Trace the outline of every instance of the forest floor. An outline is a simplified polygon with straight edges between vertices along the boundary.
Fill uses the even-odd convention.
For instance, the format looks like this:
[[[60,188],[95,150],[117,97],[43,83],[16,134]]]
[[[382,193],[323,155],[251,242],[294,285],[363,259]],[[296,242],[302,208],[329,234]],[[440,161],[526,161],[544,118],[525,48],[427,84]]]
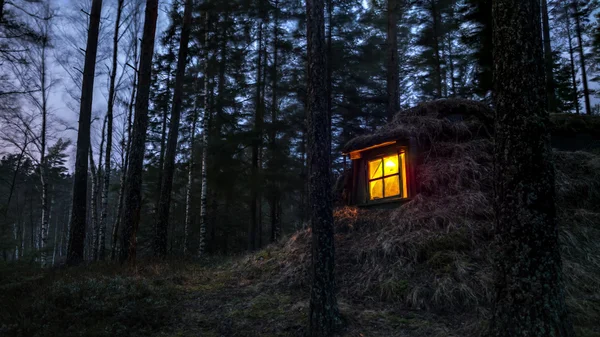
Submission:
[[[297,288],[274,285],[258,273],[239,272],[243,259],[228,258],[186,262],[176,261],[166,262],[138,261],[138,268],[129,268],[107,264],[98,264],[73,268],[60,268],[44,271],[24,265],[4,265],[0,271],[0,335],[5,336],[242,336],[304,336],[307,326],[309,290],[305,287]],[[456,320],[422,311],[402,309],[369,297],[360,301],[339,296],[338,301],[344,324],[341,336],[452,336],[451,331],[456,329]],[[259,252],[256,258],[263,259]]]

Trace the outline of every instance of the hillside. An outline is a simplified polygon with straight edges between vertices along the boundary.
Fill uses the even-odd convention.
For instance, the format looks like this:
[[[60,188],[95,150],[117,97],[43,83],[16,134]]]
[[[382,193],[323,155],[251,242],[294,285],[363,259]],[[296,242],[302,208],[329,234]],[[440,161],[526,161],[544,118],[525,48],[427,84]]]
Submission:
[[[410,126],[409,120],[430,126],[409,129],[426,131],[432,141],[424,148],[425,154],[418,176],[422,192],[409,202],[390,210],[377,210],[340,207],[335,210],[336,244],[336,273],[339,290],[339,304],[346,323],[342,336],[480,336],[485,329],[493,293],[492,275],[493,229],[491,141],[468,131],[463,124],[406,115],[399,123]],[[139,261],[137,269],[105,264],[97,264],[71,269],[56,269],[45,272],[22,265],[3,266],[0,281],[0,336],[110,336],[114,335],[143,336],[302,336],[306,325],[310,255],[310,229],[292,234],[281,242],[254,254],[239,257],[167,262]],[[578,336],[600,336],[600,241],[600,153],[555,151],[558,213],[567,299]]]

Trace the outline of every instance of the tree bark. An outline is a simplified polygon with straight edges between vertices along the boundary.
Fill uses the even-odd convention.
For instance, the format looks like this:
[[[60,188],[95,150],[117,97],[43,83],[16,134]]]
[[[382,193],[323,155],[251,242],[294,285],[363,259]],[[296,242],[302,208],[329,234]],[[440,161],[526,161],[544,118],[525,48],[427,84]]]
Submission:
[[[106,128],[107,122],[107,117],[106,115],[103,122],[99,156],[99,162],[97,166],[95,165],[94,161],[92,148],[90,146],[90,163],[92,176],[91,183],[92,188],[91,197],[91,213],[93,233],[92,248],[92,260],[97,262],[99,255],[100,225],[98,214],[98,203],[99,195],[101,192],[100,188],[103,174],[102,173],[102,162]]]
[[[200,209],[200,234],[199,241],[198,256],[201,257],[205,254],[206,246],[207,209],[207,200],[208,190],[207,181],[208,135],[209,117],[210,113],[208,90],[209,92],[209,78],[208,74],[209,70],[209,51],[208,47],[209,37],[209,13],[206,11],[204,26],[205,31],[204,52],[204,80],[204,110],[202,118],[202,145],[201,172],[201,186]]]
[[[327,109],[329,130],[328,133],[332,135],[333,121],[333,65],[333,45],[332,47],[333,39],[332,37],[333,33],[333,11],[334,9],[333,0],[327,0],[327,15],[328,19],[327,32],[327,59],[326,63],[327,71]],[[333,149],[331,144],[330,145],[330,149]],[[331,136],[330,138],[330,143],[331,143]]]
[[[172,108],[167,145],[166,149],[161,194],[159,198],[157,220],[155,238],[155,255],[159,257],[166,257],[167,249],[168,222],[174,171],[175,171],[175,159],[178,136],[183,94],[183,86],[185,79],[185,71],[187,62],[189,38],[190,34],[191,24],[192,0],[186,0],[184,10],[183,23],[180,40],[179,53],[178,57]]]
[[[188,172],[186,188],[186,208],[184,232],[183,252],[184,256],[188,254],[188,244],[189,230],[192,225],[192,205],[194,170],[194,150],[198,112],[197,109],[197,98],[194,101],[193,117],[191,129],[190,144],[190,148],[188,168]],[[194,91],[197,92],[198,84],[198,78],[196,77],[194,84]]]
[[[387,88],[387,116],[388,122],[392,120],[393,116],[399,111],[399,97],[398,93],[399,85],[398,72],[399,74],[398,57],[397,32],[397,24],[398,18],[397,14],[398,6],[397,0],[387,0],[387,62],[386,66],[387,70],[386,84]]]
[[[309,213],[312,232],[312,281],[310,301],[310,322],[309,333],[311,337],[322,336],[332,336],[339,321],[339,314],[335,291],[334,266],[334,258],[335,254],[331,187],[330,136],[328,132],[328,121],[326,95],[326,61],[324,27],[324,9],[322,0],[307,0],[306,4],[307,18],[307,61],[308,65],[307,80],[308,135],[309,197]]]
[[[39,167],[42,193],[41,200],[41,208],[42,212],[41,216],[40,237],[40,258],[41,266],[45,268],[47,255],[45,250],[49,229],[49,221],[50,213],[48,207],[48,191],[49,185],[47,173],[47,162],[46,158],[47,138],[48,99],[49,91],[47,68],[46,52],[49,46],[49,22],[46,18],[44,21],[44,33],[41,40],[40,72],[40,85],[42,122],[40,138],[40,160]],[[49,4],[45,4],[45,10],[44,15],[49,17],[50,11]]]
[[[136,254],[137,232],[139,224],[142,204],[142,198],[141,194],[143,165],[148,116],[149,93],[151,82],[152,60],[154,52],[154,46],[158,8],[158,0],[147,0],[146,3],[139,72],[139,84],[136,95],[135,112],[126,178],[122,224],[123,224],[121,258],[121,262],[135,263]]]
[[[549,115],[546,109],[543,56],[541,47],[540,6],[539,0],[496,0],[493,5],[494,49],[494,69],[495,79],[493,95],[496,111],[495,161],[496,222],[495,288],[496,297],[489,335],[498,337],[539,336],[573,336],[565,305],[555,203],[555,180],[549,134]]]
[[[543,37],[544,48],[545,68],[546,91],[547,99],[547,107],[549,112],[556,112],[556,98],[554,81],[553,74],[553,68],[554,63],[551,44],[550,35],[549,17],[548,13],[547,0],[542,0],[541,3],[542,7]]]
[[[88,153],[90,145],[90,129],[96,59],[97,52],[100,21],[102,5],[102,0],[93,0],[90,14],[90,18],[83,76],[77,145],[72,202],[70,233],[67,258],[67,264],[74,265],[83,261],[86,224],[87,200]]]
[[[576,114],[580,115],[580,110],[578,96],[578,91],[576,79],[576,70],[574,58],[574,49],[572,44],[571,25],[569,16],[568,5],[564,6],[565,14],[566,25],[567,37],[569,46],[569,50],[571,70],[573,91],[573,101],[575,105],[576,110]]]
[[[124,0],[118,0],[117,5],[117,14],[115,24],[113,39],[113,44],[112,67],[110,77],[107,114],[106,155],[104,163],[104,170],[102,194],[102,204],[100,222],[98,257],[99,260],[104,260],[105,256],[105,241],[106,225],[108,213],[108,199],[110,183],[111,164],[113,129],[113,114],[114,102],[116,95],[115,91],[117,70],[119,31]]]
[[[587,79],[587,71],[586,66],[585,55],[583,45],[583,41],[582,37],[583,31],[580,20],[580,16],[579,9],[580,8],[578,0],[573,0],[572,4],[574,12],[576,33],[578,42],[578,51],[580,59],[580,68],[582,80],[583,90],[586,112],[587,116],[592,114],[591,106],[590,97]]]
[[[124,201],[125,185],[126,175],[131,144],[132,121],[133,111],[137,89],[138,51],[137,33],[135,35],[133,50],[134,70],[133,80],[130,97],[128,104],[127,116],[126,133],[124,132],[121,145],[124,150],[124,155],[122,158],[121,174],[117,212],[112,230],[111,250],[110,259],[114,260],[117,258],[118,232],[120,226]]]
[[[442,63],[442,57],[440,53],[440,43],[438,34],[440,33],[440,18],[438,9],[437,5],[434,1],[430,1],[432,18],[432,24],[434,43],[434,53],[436,72],[435,78],[436,80],[436,98],[443,98]]]
[[[98,238],[98,229],[97,206],[97,185],[98,175],[96,170],[96,166],[94,161],[92,149],[90,145],[89,157],[91,176],[91,196],[90,205],[92,236],[92,245],[91,249],[92,253],[91,259],[95,262],[97,255],[96,257]]]
[[[271,85],[272,92],[271,113],[270,143],[271,163],[270,168],[271,174],[270,209],[271,231],[271,242],[277,242],[281,234],[280,217],[280,197],[278,172],[281,170],[277,142],[278,103],[277,91],[278,71],[278,30],[279,20],[278,13],[279,9],[278,7],[279,1],[275,0],[274,6],[273,47],[272,82]],[[328,115],[331,121],[331,111],[330,107],[331,89],[330,76],[331,69],[328,67]],[[331,45],[331,39],[329,39],[328,47],[330,55]],[[328,1],[330,8],[331,6],[331,0]],[[331,33],[331,27],[328,32]],[[331,130],[331,122],[329,127]]]
[[[261,95],[262,77],[262,59],[263,37],[263,15],[262,0],[261,0],[258,26],[257,59],[256,84],[255,103],[255,110],[253,130],[252,148],[251,191],[251,198],[250,203],[251,217],[248,240],[249,240],[249,249],[254,251],[257,247],[257,236],[259,224],[259,219],[258,212],[261,205],[260,201],[259,184],[260,186],[259,177],[260,172],[259,161],[259,152],[262,145],[264,115],[263,110],[263,104]]]

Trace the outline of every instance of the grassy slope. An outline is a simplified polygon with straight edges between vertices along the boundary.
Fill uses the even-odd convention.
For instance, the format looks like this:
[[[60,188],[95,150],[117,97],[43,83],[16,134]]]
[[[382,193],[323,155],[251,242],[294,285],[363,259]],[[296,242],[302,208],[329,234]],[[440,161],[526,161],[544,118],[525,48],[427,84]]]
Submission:
[[[307,323],[308,278],[310,230],[297,232],[281,243],[254,254],[236,258],[162,262],[140,261],[137,269],[99,264],[75,268],[44,271],[25,265],[0,265],[0,336],[303,336]],[[432,158],[421,175],[425,193],[394,211],[369,211],[345,208],[336,210],[336,273],[339,289],[339,305],[347,325],[342,336],[479,336],[485,331],[492,295],[491,255],[493,251],[491,204],[488,191],[490,166],[479,146],[489,145],[472,143],[437,147],[438,152],[448,152],[447,160]],[[560,232],[564,262],[567,302],[580,337],[600,337],[600,160],[600,156],[581,152],[558,152],[556,158]]]
[[[165,263],[142,261],[144,268],[135,270],[109,265],[96,265],[72,269],[43,272],[38,269],[21,265],[3,266],[0,288],[0,335],[5,336],[269,336],[303,336],[306,325],[308,289],[304,287],[276,286],[264,276],[272,274],[269,261],[276,258],[269,249],[249,258]],[[445,336],[458,325],[446,317],[416,310],[411,310],[380,302],[377,298],[352,299],[340,296],[339,305],[347,325],[343,336]]]

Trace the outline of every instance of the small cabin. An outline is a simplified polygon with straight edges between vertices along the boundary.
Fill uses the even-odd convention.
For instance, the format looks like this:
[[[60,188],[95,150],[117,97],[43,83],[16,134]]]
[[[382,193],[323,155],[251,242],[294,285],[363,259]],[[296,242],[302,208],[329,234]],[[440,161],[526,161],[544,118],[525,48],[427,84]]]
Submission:
[[[392,202],[399,202],[410,199],[414,192],[412,162],[411,154],[414,149],[409,139],[397,139],[353,150],[343,154],[351,159],[351,169],[350,186],[354,187],[347,195],[349,204],[364,206],[375,205]]]
[[[466,155],[460,151],[471,151],[476,147],[483,155],[477,161],[490,161],[493,150],[494,118],[494,111],[484,103],[462,99],[441,99],[420,104],[414,107],[400,112],[388,123],[373,133],[361,135],[349,141],[343,148],[345,170],[336,187],[338,196],[345,205],[387,207],[410,200],[420,193],[430,194],[441,193],[442,184],[454,184],[447,180],[449,170],[459,169],[460,159]],[[550,130],[553,148],[564,151],[598,151],[600,147],[600,116],[581,116],[569,114],[551,114]],[[467,171],[455,176],[471,174]],[[433,167],[442,171],[431,171]],[[346,165],[349,158],[351,165]]]

